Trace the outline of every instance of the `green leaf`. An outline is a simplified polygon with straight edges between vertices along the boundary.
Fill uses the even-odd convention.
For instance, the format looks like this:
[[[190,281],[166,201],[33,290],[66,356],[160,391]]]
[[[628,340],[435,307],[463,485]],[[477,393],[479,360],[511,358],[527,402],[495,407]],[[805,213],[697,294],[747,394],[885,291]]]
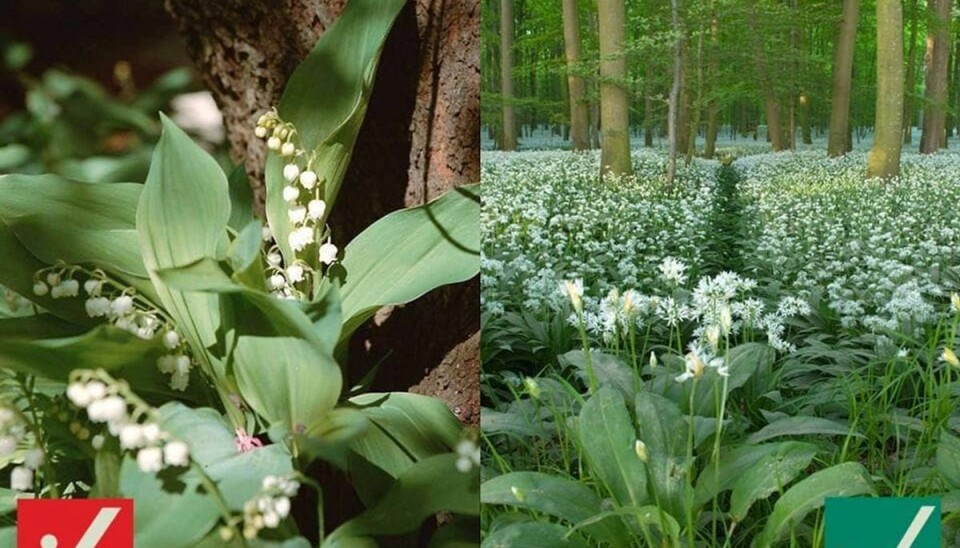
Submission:
[[[479,272],[479,185],[455,188],[429,204],[392,213],[380,219],[347,245],[341,266],[346,272],[341,291],[344,326],[340,341],[345,340],[382,306],[410,302],[437,287],[470,279]]]
[[[686,467],[690,465],[686,461],[687,442],[690,426],[677,405],[667,398],[642,390],[636,397],[636,415],[639,435],[637,437],[645,444],[648,455],[647,465],[650,479],[655,483],[648,490],[656,495],[656,501],[664,510],[675,518],[680,519],[685,515],[684,510],[688,493],[691,489],[686,478]]]
[[[0,367],[63,382],[67,380],[71,371],[75,369],[103,369],[120,378],[124,379],[142,396],[158,396],[168,399],[172,397],[196,399],[195,388],[181,393],[168,388],[169,378],[158,371],[155,360],[166,351],[160,339],[144,340],[123,330],[107,325],[102,325],[78,336],[63,338],[34,340],[17,338],[4,338],[0,344]]]
[[[68,322],[48,313],[41,313],[37,315],[0,319],[0,340],[8,338],[25,338],[40,339],[75,336],[83,333],[85,328],[74,323]]]
[[[256,220],[253,210],[254,197],[244,165],[237,165],[230,173],[228,179],[231,208],[228,226],[237,231],[241,230],[252,222]],[[258,234],[258,243],[260,235]]]
[[[586,484],[564,477],[559,477],[537,472],[513,472],[490,479],[481,485],[481,503],[511,506],[545,514],[564,520],[570,526],[592,518],[602,512],[601,499]],[[630,535],[619,518],[605,519],[581,528],[584,533],[594,538],[599,542],[614,546],[625,544]]]
[[[579,427],[581,442],[591,474],[599,480],[607,488],[619,505],[641,506],[647,502],[645,466],[636,453],[634,447],[637,436],[622,396],[614,389],[605,387],[600,389],[584,404],[579,417]]]
[[[111,498],[119,496],[120,492],[120,481],[121,457],[117,450],[117,446],[113,444],[98,451],[94,458],[94,467],[96,483],[93,486],[90,493],[90,498]]]
[[[719,460],[720,464],[718,469],[715,461],[708,464],[704,469],[697,482],[694,500],[698,506],[702,505],[716,497],[719,493],[732,488],[735,482],[758,462],[765,457],[779,453],[808,450],[816,451],[816,446],[803,442],[788,441],[780,443],[772,443],[760,445],[741,445],[727,451],[722,451]]]
[[[242,511],[244,503],[252,498],[259,492],[263,478],[269,475],[288,476],[293,473],[292,457],[282,444],[273,444],[243,453],[237,452],[234,441],[235,433],[217,412],[208,408],[194,409],[172,401],[158,409],[162,429],[189,446],[191,459],[200,466],[205,474],[218,485],[218,489],[231,510]]]
[[[38,297],[33,293],[34,275],[38,270],[47,266],[31,254],[4,222],[0,221],[0,255],[3,259],[3,268],[0,268],[0,284],[12,290],[55,315],[66,320],[82,325],[90,326],[97,323],[86,314],[82,299],[54,299],[48,294],[43,297]]]
[[[442,401],[426,396],[403,392],[369,393],[350,398],[350,403],[358,406],[374,427],[367,430],[351,444],[352,450],[396,479],[415,462],[431,456],[448,452],[456,446],[462,428],[458,420]]]
[[[0,146],[0,171],[8,172],[29,161],[31,154],[30,148],[21,144],[12,144],[4,146]]]
[[[754,501],[763,499],[776,492],[782,492],[786,485],[809,466],[817,452],[815,447],[803,444],[780,444],[776,453],[765,455],[739,476],[734,483],[730,504],[730,512],[735,521],[743,521]]]
[[[596,378],[600,386],[608,386],[619,390],[626,401],[632,401],[636,395],[634,372],[622,359],[600,352],[590,352],[591,360]],[[566,363],[576,368],[585,374],[586,370],[586,363],[583,350],[574,350],[560,356],[561,364]]]
[[[489,535],[482,543],[482,548],[541,548],[545,547],[586,548],[590,546],[584,539],[575,533],[568,535],[568,528],[556,524],[538,521],[513,523],[500,528]]]
[[[792,526],[797,524],[811,511],[821,507],[826,497],[845,497],[863,495],[876,495],[870,475],[860,463],[846,462],[817,472],[794,485],[777,501],[772,512],[768,518],[762,532],[755,541],[756,546],[770,546],[779,540]]]
[[[0,176],[0,218],[30,252],[42,262],[52,264],[61,260],[67,263],[93,265],[116,275],[150,297],[154,296],[141,255],[135,223],[136,208],[143,186],[131,183],[97,184],[76,182],[54,175],[33,176],[13,174]]]
[[[134,518],[135,542],[137,546],[191,546],[202,539],[219,520],[220,514],[216,502],[201,489],[199,477],[193,471],[169,478],[166,484],[162,475],[146,474],[139,469],[133,456],[127,456],[123,461],[120,474],[120,491],[123,496],[134,499]]]
[[[363,120],[374,81],[379,56],[388,33],[405,0],[351,0],[333,25],[324,32],[314,48],[293,72],[278,106],[278,112],[283,119],[296,125],[303,149],[316,157],[311,166],[321,181],[328,212],[332,209],[348,165],[354,144]],[[282,176],[283,159],[278,154],[269,154],[265,171],[267,194],[266,216],[277,242],[288,264],[294,256],[288,242],[291,227],[282,193],[285,182]],[[321,227],[326,220],[326,215],[320,222]]]
[[[950,433],[946,429],[942,429],[939,443],[937,447],[936,460],[937,469],[940,473],[946,483],[953,489],[960,489],[960,439]]]
[[[852,436],[861,438],[865,437],[853,430],[850,426],[823,418],[803,416],[784,418],[769,424],[763,428],[747,437],[746,442],[750,444],[756,444],[774,438],[782,436],[818,435]]]
[[[349,407],[338,407],[329,412],[320,419],[307,427],[305,434],[293,436],[301,453],[313,458],[320,458],[337,466],[342,469],[347,469],[351,444],[371,426],[366,416],[359,410]]]
[[[158,278],[157,270],[188,264],[203,258],[216,258],[217,251],[225,239],[227,222],[230,216],[230,205],[226,178],[214,159],[196,144],[167,118],[161,114],[163,133],[155,149],[149,173],[141,195],[137,215],[137,228],[145,264],[155,285],[161,301],[189,342],[198,358],[210,361],[205,349],[217,342],[216,333],[220,325],[218,297],[212,294],[183,292],[169,288]]]
[[[485,435],[509,435],[519,437],[530,437],[534,436],[547,437],[550,433],[538,417],[529,417],[513,412],[502,412],[487,408],[481,408],[481,428]]]
[[[301,432],[333,409],[340,395],[342,380],[340,369],[331,356],[323,353],[313,345],[301,339],[286,337],[263,337],[239,336],[234,354],[234,369],[241,394],[254,410],[273,425],[280,424],[286,426],[290,432]]]
[[[427,458],[413,465],[402,473],[377,504],[337,528],[321,545],[327,548],[342,546],[349,538],[379,535],[397,535],[417,530],[424,519],[442,511],[471,515],[479,515],[479,475],[476,470],[466,473],[459,472],[456,468],[457,454],[443,454]]]
[[[476,518],[461,516],[457,516],[453,519],[438,528],[431,538],[427,548],[479,548],[479,540],[480,522]]]

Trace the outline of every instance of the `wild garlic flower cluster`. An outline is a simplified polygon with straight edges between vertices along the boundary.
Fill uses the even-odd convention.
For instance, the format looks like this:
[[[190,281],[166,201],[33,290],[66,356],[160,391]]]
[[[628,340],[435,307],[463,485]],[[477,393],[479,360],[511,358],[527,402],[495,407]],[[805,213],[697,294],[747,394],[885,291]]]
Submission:
[[[462,473],[467,473],[474,468],[480,466],[481,456],[480,446],[473,439],[464,439],[457,444],[456,451],[458,458],[456,464],[457,470]]]
[[[298,482],[290,478],[269,475],[263,478],[260,492],[252,499],[246,502],[244,506],[244,526],[243,533],[245,538],[252,539],[256,537],[263,528],[277,528],[283,519],[288,518],[291,507],[291,498],[296,496],[300,486]]]
[[[26,441],[29,430],[27,421],[16,408],[3,404],[0,408],[0,458],[7,458],[14,454],[22,443]],[[45,453],[41,447],[32,447],[23,452],[21,463],[11,469],[10,476],[10,489],[17,491],[32,491],[34,486],[34,474],[45,462]]]
[[[141,470],[148,473],[155,473],[168,466],[183,467],[190,464],[189,449],[186,443],[173,439],[169,433],[163,431],[154,419],[155,410],[134,395],[122,381],[117,381],[100,371],[77,370],[73,372],[66,393],[69,400],[78,407],[85,410],[91,422],[105,424],[107,432],[118,439],[121,449],[136,452],[136,461]],[[93,445],[98,450],[104,442],[103,433],[93,437]]]
[[[311,267],[311,263],[328,266],[336,262],[339,250],[331,241],[330,231],[326,223],[328,212],[327,204],[323,199],[326,181],[313,169],[315,160],[314,153],[300,149],[298,132],[294,124],[281,120],[276,109],[272,109],[259,118],[255,131],[256,136],[267,140],[268,149],[281,155],[286,161],[281,174],[286,184],[282,192],[282,198],[287,204],[288,221],[294,226],[288,237],[288,244],[295,253],[316,253],[316,261],[308,261],[298,257],[285,266],[277,248],[271,249],[268,253],[269,286],[279,297],[298,298],[301,294],[295,287],[316,274]]]
[[[59,263],[37,271],[34,276],[34,293],[39,296],[49,295],[54,298],[77,297],[80,293],[80,277],[85,278],[82,285],[85,296],[85,310],[90,318],[104,318],[118,328],[125,330],[145,340],[151,340],[161,334],[164,346],[169,352],[157,359],[157,367],[162,373],[171,375],[170,385],[173,390],[184,391],[188,385],[192,362],[185,345],[169,319],[150,302],[138,295],[134,288],[125,286],[111,279],[100,269],[89,271],[80,266]]]

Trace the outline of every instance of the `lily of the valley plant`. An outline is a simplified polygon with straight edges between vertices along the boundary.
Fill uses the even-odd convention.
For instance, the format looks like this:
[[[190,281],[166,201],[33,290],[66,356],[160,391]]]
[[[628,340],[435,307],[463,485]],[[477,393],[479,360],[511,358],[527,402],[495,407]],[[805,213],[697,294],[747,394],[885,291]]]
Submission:
[[[5,394],[17,394],[0,408],[0,464],[10,465],[10,488],[37,497],[133,497],[137,546],[306,546],[293,517],[299,500],[319,500],[319,507],[299,514],[319,516],[319,537],[324,546],[367,544],[376,536],[408,534],[439,512],[452,512],[455,518],[437,533],[451,539],[477,522],[479,448],[441,401],[407,393],[365,393],[344,383],[346,347],[352,332],[383,306],[410,302],[436,287],[469,279],[479,272],[479,187],[460,188],[424,206],[387,215],[349,243],[336,241],[328,223],[365,111],[383,41],[404,1],[354,0],[292,76],[281,102],[249,129],[268,144],[266,226],[250,214],[250,196],[242,167],[230,175],[167,118],[145,183],[82,184],[57,176],[0,176],[0,283],[33,303],[28,315],[0,320],[0,356]],[[319,458],[345,471],[367,510],[330,532],[323,525],[324,487],[303,472]],[[333,63],[339,79],[327,78]]]

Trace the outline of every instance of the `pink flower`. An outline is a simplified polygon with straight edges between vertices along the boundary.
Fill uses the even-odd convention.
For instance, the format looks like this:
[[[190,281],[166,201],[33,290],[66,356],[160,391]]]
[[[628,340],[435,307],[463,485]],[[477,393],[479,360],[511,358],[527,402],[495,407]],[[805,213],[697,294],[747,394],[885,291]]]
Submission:
[[[251,451],[255,448],[262,447],[263,445],[261,441],[255,437],[248,434],[246,432],[243,428],[238,428],[234,431],[236,432],[235,445],[238,452],[243,453]]]

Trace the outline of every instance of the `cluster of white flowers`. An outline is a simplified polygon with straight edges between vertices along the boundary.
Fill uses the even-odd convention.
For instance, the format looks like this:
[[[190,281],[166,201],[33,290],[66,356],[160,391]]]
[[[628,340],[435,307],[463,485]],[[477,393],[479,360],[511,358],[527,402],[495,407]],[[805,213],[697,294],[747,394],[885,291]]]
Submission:
[[[163,343],[165,347],[170,353],[162,355],[157,359],[157,367],[162,373],[171,375],[170,385],[173,390],[185,391],[188,385],[192,361],[179,334],[176,330],[170,329],[163,334]]]
[[[28,432],[27,423],[21,414],[10,406],[2,405],[0,409],[0,458],[6,458],[13,454],[27,437]],[[22,463],[12,468],[10,475],[10,488],[17,491],[29,491],[33,489],[34,477],[34,472],[40,468],[45,462],[45,452],[39,447],[33,447],[23,452]]]
[[[747,263],[755,277],[780,281],[785,292],[821,300],[837,317],[843,327],[877,332],[900,331],[911,337],[920,336],[926,326],[949,314],[943,304],[951,288],[956,286],[956,258],[960,250],[960,219],[955,212],[960,193],[955,174],[960,170],[960,155],[946,152],[933,155],[903,153],[901,178],[891,182],[863,181],[864,153],[855,151],[841,158],[828,158],[821,150],[791,154],[767,154],[744,158],[734,164],[741,174],[740,188],[747,205],[743,212],[747,239],[743,246],[748,252]]]
[[[289,515],[291,504],[290,498],[296,496],[299,489],[299,482],[288,478],[269,475],[263,478],[260,492],[252,499],[246,502],[244,506],[244,536],[248,539],[254,539],[263,528],[277,528],[281,521]]]
[[[149,473],[158,472],[166,466],[187,466],[189,462],[189,449],[186,443],[172,439],[169,434],[161,430],[157,423],[149,419],[150,409],[137,402],[133,402],[133,413],[129,412],[130,404],[117,383],[81,377],[69,384],[66,393],[68,398],[76,406],[86,410],[88,418],[93,422],[106,424],[109,433],[118,438],[121,448],[125,450],[136,451],[137,464],[143,471]],[[102,445],[103,437],[94,437],[94,445]]]
[[[288,245],[296,253],[316,248],[317,264],[328,266],[336,262],[339,250],[330,240],[330,230],[326,227],[327,205],[323,198],[325,181],[311,168],[315,158],[297,146],[298,132],[294,125],[281,119],[274,108],[258,119],[255,133],[258,137],[266,139],[268,148],[284,157],[286,162],[281,173],[286,183],[281,196],[288,206],[288,218],[293,227],[288,237]],[[299,294],[295,286],[314,274],[308,262],[297,258],[285,266],[279,252],[274,248],[268,253],[269,286],[279,297],[296,298]]]
[[[470,439],[464,439],[457,444],[456,451],[458,458],[456,464],[457,470],[462,473],[467,473],[475,467],[480,467],[481,453],[480,448],[476,442]]]

